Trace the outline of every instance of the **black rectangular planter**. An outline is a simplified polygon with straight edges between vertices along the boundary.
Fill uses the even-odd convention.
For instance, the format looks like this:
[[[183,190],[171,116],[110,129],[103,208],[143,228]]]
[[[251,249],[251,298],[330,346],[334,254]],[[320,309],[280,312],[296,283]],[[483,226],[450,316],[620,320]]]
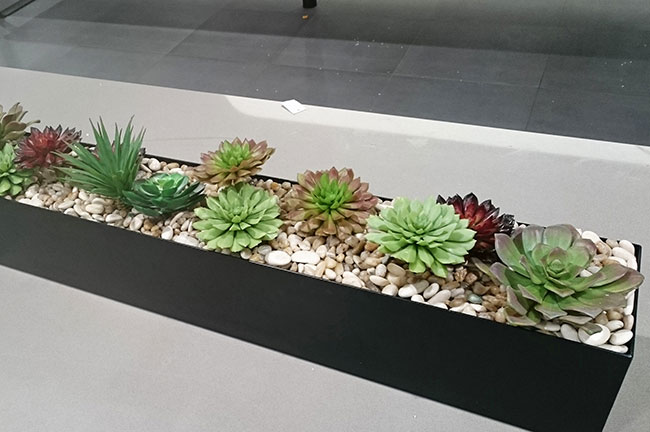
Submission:
[[[243,260],[237,257],[202,250],[0,198],[0,264],[211,330],[231,336],[508,423],[536,431],[591,431],[602,430],[633,356],[634,340],[630,341],[628,354],[621,354],[510,326],[368,291]],[[636,245],[637,262],[641,263],[641,248]]]

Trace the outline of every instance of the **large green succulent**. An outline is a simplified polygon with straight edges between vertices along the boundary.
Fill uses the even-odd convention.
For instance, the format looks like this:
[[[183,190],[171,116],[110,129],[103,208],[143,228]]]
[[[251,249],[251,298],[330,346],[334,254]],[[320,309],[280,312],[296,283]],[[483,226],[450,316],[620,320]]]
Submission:
[[[626,306],[625,294],[638,287],[643,281],[643,276],[637,271],[618,264],[606,264],[599,271],[588,277],[581,277],[580,272],[590,266],[597,249],[591,240],[581,238],[576,229],[569,225],[557,225],[544,228],[531,225],[521,230],[512,237],[504,234],[495,234],[495,242],[496,252],[503,263],[495,263],[489,268],[499,281],[506,286],[508,303],[507,313],[509,322],[516,325],[536,325],[543,318],[547,320],[558,319],[578,324],[584,324],[605,310]]]
[[[15,103],[6,113],[0,104],[0,146],[16,141],[24,136],[26,128],[32,124],[40,122],[38,120],[27,122],[21,121],[27,112],[23,110],[22,106],[18,103]]]
[[[10,195],[11,196],[16,196],[27,186],[33,182],[33,172],[30,170],[23,170],[18,168],[15,163],[15,150],[12,144],[6,143],[0,151],[0,196]]]
[[[198,182],[190,183],[187,176],[177,173],[161,173],[155,175],[148,179],[135,182],[132,191],[124,191],[124,198],[127,203],[143,214],[154,217],[160,217],[167,214],[187,209],[192,207],[203,199],[203,195],[204,185]]]
[[[438,277],[446,277],[448,272],[446,265],[462,264],[468,252],[475,244],[475,231],[467,228],[469,221],[458,216],[450,205],[436,203],[435,199],[430,198],[423,202],[401,198],[394,200],[394,205],[381,211],[380,216],[371,216],[368,220],[369,227],[375,231],[366,234],[366,239],[380,245],[380,251],[408,263],[411,271],[415,273],[422,273],[428,268]]]
[[[70,154],[58,154],[69,166],[58,169],[64,173],[67,182],[84,190],[111,198],[122,199],[124,192],[132,189],[139,168],[142,155],[142,141],[145,133],[142,129],[137,136],[133,136],[133,127],[130,120],[124,132],[116,126],[113,141],[109,136],[101,118],[97,127],[91,122],[96,144],[94,152],[78,142],[69,143],[70,149],[76,153],[76,157]]]
[[[235,253],[245,248],[252,248],[262,242],[274,239],[278,234],[282,222],[278,217],[280,213],[280,209],[274,197],[264,190],[255,188],[248,183],[241,183],[224,189],[215,197],[207,197],[207,208],[202,207],[195,209],[195,213],[201,220],[194,223],[193,227],[200,231],[196,236],[206,244],[208,249],[229,249]]]

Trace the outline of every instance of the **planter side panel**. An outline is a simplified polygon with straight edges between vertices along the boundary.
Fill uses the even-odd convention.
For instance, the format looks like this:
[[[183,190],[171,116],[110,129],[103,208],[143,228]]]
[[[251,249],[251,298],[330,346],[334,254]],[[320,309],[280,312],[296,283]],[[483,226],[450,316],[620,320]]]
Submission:
[[[0,264],[228,335],[502,421],[536,431],[589,431],[602,429],[630,364],[630,357],[456,313],[450,312],[248,262],[235,257],[207,252],[123,230],[0,199]]]

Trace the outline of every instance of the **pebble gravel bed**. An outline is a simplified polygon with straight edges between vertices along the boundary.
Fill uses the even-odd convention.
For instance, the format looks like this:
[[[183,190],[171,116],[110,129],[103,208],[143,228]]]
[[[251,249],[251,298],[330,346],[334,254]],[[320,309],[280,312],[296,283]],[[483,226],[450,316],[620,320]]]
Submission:
[[[238,252],[241,258],[372,291],[479,318],[506,323],[506,295],[504,287],[497,284],[470,264],[451,268],[447,278],[441,278],[430,273],[412,274],[404,264],[378,251],[378,245],[366,241],[363,233],[345,237],[330,236],[324,237],[303,233],[303,223],[287,221],[283,225],[277,238],[265,244]],[[197,219],[192,211],[179,212],[164,220],[152,219],[111,199],[100,197],[52,179],[32,185],[22,194],[14,198],[17,202],[61,212],[68,215],[106,224],[194,247],[205,248],[205,244],[198,240],[192,225]],[[621,353],[629,351],[627,344],[633,336],[635,292],[628,293],[627,307],[612,309],[590,321],[601,328],[600,333],[586,332],[581,325],[554,320],[540,323],[536,329],[543,333]],[[590,267],[580,275],[585,277],[597,272],[604,263],[613,262],[638,270],[633,244],[626,240],[603,240],[593,231],[580,231],[582,236],[593,241],[598,251]],[[145,157],[137,178],[145,178],[157,172],[176,172],[190,176],[192,167]],[[269,191],[276,196],[282,207],[283,197],[290,193],[292,185],[288,182],[279,183],[271,180],[253,180],[254,184]],[[380,201],[377,207],[378,211],[392,203]],[[231,254],[227,249],[220,253]]]

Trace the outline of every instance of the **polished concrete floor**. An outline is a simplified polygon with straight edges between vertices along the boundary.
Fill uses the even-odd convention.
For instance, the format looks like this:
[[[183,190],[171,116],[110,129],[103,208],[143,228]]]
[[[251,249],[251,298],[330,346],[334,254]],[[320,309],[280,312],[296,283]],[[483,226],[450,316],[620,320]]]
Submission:
[[[0,65],[92,77],[279,100],[295,98],[304,103],[514,129],[650,145],[650,2],[646,0],[415,0],[321,0],[317,9],[302,10],[301,0],[38,0],[0,23]],[[66,103],[75,103],[73,93]]]

